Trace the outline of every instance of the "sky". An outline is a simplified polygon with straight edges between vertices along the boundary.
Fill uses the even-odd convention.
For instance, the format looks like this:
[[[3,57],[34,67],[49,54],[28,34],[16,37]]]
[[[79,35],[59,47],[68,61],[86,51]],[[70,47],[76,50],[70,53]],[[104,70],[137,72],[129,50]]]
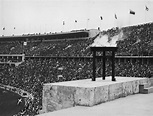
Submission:
[[[153,22],[153,0],[0,0],[0,36],[5,35],[3,36],[19,35],[31,33],[38,33],[61,32],[61,31],[65,32],[78,29],[97,29],[99,26],[101,30],[106,30],[110,28],[118,26],[119,27],[123,27],[130,25],[135,25],[149,22]],[[135,12],[135,16],[129,13],[130,9]],[[147,6],[149,10],[145,10],[145,6]],[[116,13],[117,19],[114,18]],[[101,18],[99,18],[102,17],[102,21]]]

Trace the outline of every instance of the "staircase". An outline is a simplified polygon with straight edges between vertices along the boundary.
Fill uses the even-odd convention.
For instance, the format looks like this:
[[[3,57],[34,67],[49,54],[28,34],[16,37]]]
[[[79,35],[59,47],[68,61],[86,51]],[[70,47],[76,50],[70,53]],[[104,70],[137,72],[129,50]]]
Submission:
[[[140,85],[139,86],[139,93],[146,94],[153,93],[153,86],[151,86],[152,84],[151,85],[147,83]]]

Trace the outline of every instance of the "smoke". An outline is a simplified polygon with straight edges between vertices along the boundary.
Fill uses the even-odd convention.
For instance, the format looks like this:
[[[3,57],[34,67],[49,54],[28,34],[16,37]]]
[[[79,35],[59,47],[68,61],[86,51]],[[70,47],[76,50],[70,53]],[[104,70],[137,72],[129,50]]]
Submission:
[[[108,36],[110,35],[104,34],[104,35],[101,33],[99,33],[99,36],[93,41],[95,42],[90,45],[93,47],[116,47],[117,45],[117,41],[122,41],[124,39],[123,36],[124,35],[122,29],[119,33],[119,34],[116,35],[112,37]]]

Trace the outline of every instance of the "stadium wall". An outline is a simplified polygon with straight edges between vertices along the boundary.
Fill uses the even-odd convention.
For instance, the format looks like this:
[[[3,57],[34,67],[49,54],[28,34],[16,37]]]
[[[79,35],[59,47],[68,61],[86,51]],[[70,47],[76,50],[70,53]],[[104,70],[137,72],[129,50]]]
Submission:
[[[0,83],[0,88],[6,90],[13,92],[23,97],[30,98],[30,99],[34,99],[33,95],[21,89],[7,85],[5,85]]]

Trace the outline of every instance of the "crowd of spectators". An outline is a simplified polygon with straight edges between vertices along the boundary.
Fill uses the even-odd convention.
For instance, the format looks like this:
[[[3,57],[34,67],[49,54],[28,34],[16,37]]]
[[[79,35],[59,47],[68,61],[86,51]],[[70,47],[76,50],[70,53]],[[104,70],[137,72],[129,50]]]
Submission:
[[[63,81],[77,80],[91,78],[92,76],[92,59],[64,59],[60,58],[62,59],[29,59],[27,60],[23,63],[16,67],[13,65],[5,64],[1,64],[0,67],[0,83],[13,86],[24,90],[30,93],[34,96],[34,100],[29,102],[29,105],[23,109],[23,111],[18,114],[20,116],[21,114],[26,115],[31,115],[29,116],[35,115],[39,113],[39,110],[42,110],[42,94],[43,84],[46,83],[51,83]],[[116,62],[115,68],[116,74],[116,76],[133,77],[149,77],[152,75],[151,68],[153,68],[151,64],[143,64],[139,62],[139,60],[134,63],[130,62],[131,61],[121,62]],[[102,76],[101,71],[102,73],[102,63],[101,61],[97,61],[96,75],[98,76]],[[106,66],[106,75],[109,76],[111,75],[111,62],[107,59]]]
[[[17,67],[16,67],[13,65],[5,64],[1,64],[0,67],[0,83],[7,85],[13,86],[24,90],[30,93],[34,96],[34,100],[29,103],[30,105],[23,110],[20,115],[24,112],[24,115],[34,115],[38,114],[39,110],[43,109],[42,108],[42,92],[43,84],[46,83],[50,83],[62,81],[67,81],[79,79],[90,78],[89,76],[91,76],[90,72],[91,70],[91,62],[86,62],[83,60],[78,59],[77,61],[73,59],[71,60],[67,59],[63,59],[59,60],[55,59],[41,60],[30,59],[28,60],[27,60],[22,64]]]
[[[19,54],[23,53],[22,45],[20,41],[9,41],[11,42],[5,41],[0,41],[0,54]]]
[[[92,58],[54,58],[46,59],[48,58],[32,59],[28,58],[24,62],[17,66],[9,63],[0,64],[0,83],[13,86],[24,90],[30,93],[34,96],[34,101],[29,101],[27,106],[20,112],[16,116],[28,115],[33,116],[39,113],[40,110],[42,110],[42,91],[44,83],[51,83],[63,81],[67,81],[83,79],[92,78]],[[24,53],[28,56],[71,56],[75,57],[84,56],[91,56],[89,47],[93,42],[95,38],[87,38],[83,39],[59,40],[40,42],[28,42],[26,46],[21,42],[16,41],[7,43],[8,42],[0,42],[0,54],[15,54]],[[146,55],[153,56],[152,42],[152,38],[151,26],[153,26],[153,22],[148,24],[141,25],[135,26],[122,28],[123,32],[125,36],[124,40],[118,41],[117,45],[119,49],[116,55],[120,55],[122,56],[126,55],[130,56],[135,55],[141,56]],[[134,63],[128,60],[124,61],[116,61],[115,68],[116,76],[133,77],[151,77],[153,74],[153,68],[152,66],[153,62],[145,63],[139,62],[141,61],[137,59]],[[108,35],[111,37],[118,34],[121,31],[117,28],[115,29],[111,29],[103,33]],[[102,63],[99,59],[97,62],[96,75],[101,77],[102,69]],[[111,75],[111,62],[107,59],[106,66],[106,75],[109,76]]]
[[[142,25],[127,27],[129,28],[123,28],[123,31],[126,36],[126,39],[123,41],[119,41],[118,44],[119,50],[117,55],[121,55],[122,57],[122,55],[139,56],[152,56],[153,54],[153,45],[151,44],[153,39],[152,36],[153,38],[153,33],[152,26],[153,28],[153,23],[150,23]]]
[[[27,55],[25,56],[90,56],[90,49],[89,51],[90,46],[94,41],[95,38],[85,37],[87,38],[79,39],[61,39],[49,41],[36,41],[38,42],[29,41],[28,40],[27,45],[23,45],[23,42],[17,41],[9,42],[0,42],[0,53],[3,54],[12,54],[17,53],[15,54],[24,53]],[[117,55],[122,56],[152,56],[153,54],[153,44],[152,46],[153,41],[151,37],[153,36],[152,27],[153,27],[153,23],[148,23],[146,24],[128,27],[121,28],[121,29],[117,28],[113,28],[103,32],[101,33],[106,34],[111,37],[112,37],[120,33],[121,31],[122,30],[124,36],[123,40],[117,42],[117,47],[119,48],[117,52]]]

